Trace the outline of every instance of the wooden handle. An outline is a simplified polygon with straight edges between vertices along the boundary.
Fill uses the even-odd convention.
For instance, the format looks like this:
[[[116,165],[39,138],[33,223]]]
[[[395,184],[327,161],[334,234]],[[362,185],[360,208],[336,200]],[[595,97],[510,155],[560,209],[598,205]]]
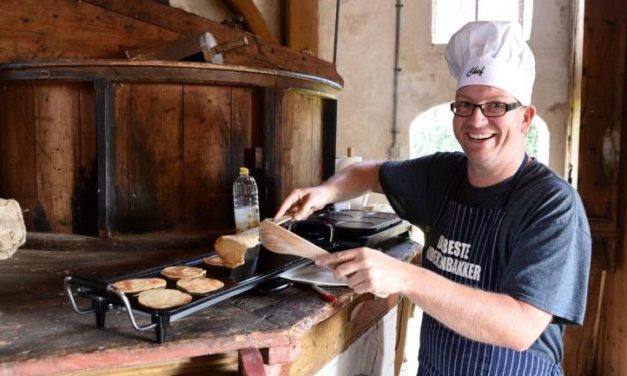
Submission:
[[[215,46],[210,49],[211,53],[215,54],[219,54],[223,53],[242,47],[247,46],[249,43],[248,39],[245,35],[241,37],[224,43],[219,44]]]
[[[276,220],[272,221],[274,223],[278,225],[280,225],[289,221],[293,219],[293,217],[288,215],[286,215],[281,217]]]

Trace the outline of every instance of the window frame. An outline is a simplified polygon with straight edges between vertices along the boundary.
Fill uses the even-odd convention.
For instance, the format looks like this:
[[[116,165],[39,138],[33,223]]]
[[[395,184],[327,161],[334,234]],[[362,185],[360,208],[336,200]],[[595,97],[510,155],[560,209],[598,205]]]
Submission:
[[[515,0],[518,4],[518,20],[497,17],[489,18],[479,18],[479,10],[490,2],[494,1],[499,2],[499,0],[475,0],[473,5],[474,9],[473,16],[458,14],[454,16],[460,20],[454,23],[446,22],[452,19],[449,9],[462,9],[470,3],[470,0],[432,0],[431,43],[434,45],[446,45],[452,34],[462,26],[468,22],[482,20],[490,20],[494,21],[499,20],[518,21],[522,25],[524,36],[527,41],[530,39],[533,14],[533,0]]]

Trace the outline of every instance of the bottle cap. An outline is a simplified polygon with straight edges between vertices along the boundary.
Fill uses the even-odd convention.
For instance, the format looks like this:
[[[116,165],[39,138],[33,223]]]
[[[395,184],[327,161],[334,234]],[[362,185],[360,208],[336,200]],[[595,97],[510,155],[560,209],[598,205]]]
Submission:
[[[240,167],[239,171],[240,175],[249,175],[249,169],[245,167]]]

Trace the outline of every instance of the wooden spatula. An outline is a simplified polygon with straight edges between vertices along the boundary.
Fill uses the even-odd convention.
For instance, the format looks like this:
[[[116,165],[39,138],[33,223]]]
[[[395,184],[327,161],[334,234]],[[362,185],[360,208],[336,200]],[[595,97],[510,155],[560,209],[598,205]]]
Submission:
[[[259,235],[261,244],[267,249],[276,253],[292,255],[313,259],[330,253],[301,237],[287,230],[268,219],[261,222],[259,229]],[[373,295],[379,298],[387,298],[388,295],[373,293]]]
[[[267,249],[273,252],[283,254],[293,255],[311,259],[316,259],[316,258],[330,253],[305,239],[291,232],[269,220],[263,220],[259,227],[259,235],[261,244]]]

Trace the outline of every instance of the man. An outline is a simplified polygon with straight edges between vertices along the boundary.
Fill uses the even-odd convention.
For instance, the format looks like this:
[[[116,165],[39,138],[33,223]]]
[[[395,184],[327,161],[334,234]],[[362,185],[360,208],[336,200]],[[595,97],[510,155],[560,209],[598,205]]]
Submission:
[[[530,103],[535,71],[534,58],[525,41],[519,24],[506,22],[474,22],[464,26],[451,39],[445,52],[451,73],[457,80],[457,93],[452,104],[454,133],[465,153],[442,153],[403,162],[366,162],[346,168],[321,186],[292,191],[278,211],[277,217],[287,213],[300,220],[328,203],[341,201],[372,191],[385,193],[396,213],[426,231],[421,267],[399,261],[375,250],[362,248],[335,253],[317,260],[317,265],[334,265],[336,277],[347,277],[349,286],[358,293],[405,294],[424,311],[419,358],[419,375],[562,375],[563,337],[564,324],[582,324],[585,309],[591,242],[588,224],[580,198],[571,186],[545,166],[526,155],[523,141],[536,111]]]

